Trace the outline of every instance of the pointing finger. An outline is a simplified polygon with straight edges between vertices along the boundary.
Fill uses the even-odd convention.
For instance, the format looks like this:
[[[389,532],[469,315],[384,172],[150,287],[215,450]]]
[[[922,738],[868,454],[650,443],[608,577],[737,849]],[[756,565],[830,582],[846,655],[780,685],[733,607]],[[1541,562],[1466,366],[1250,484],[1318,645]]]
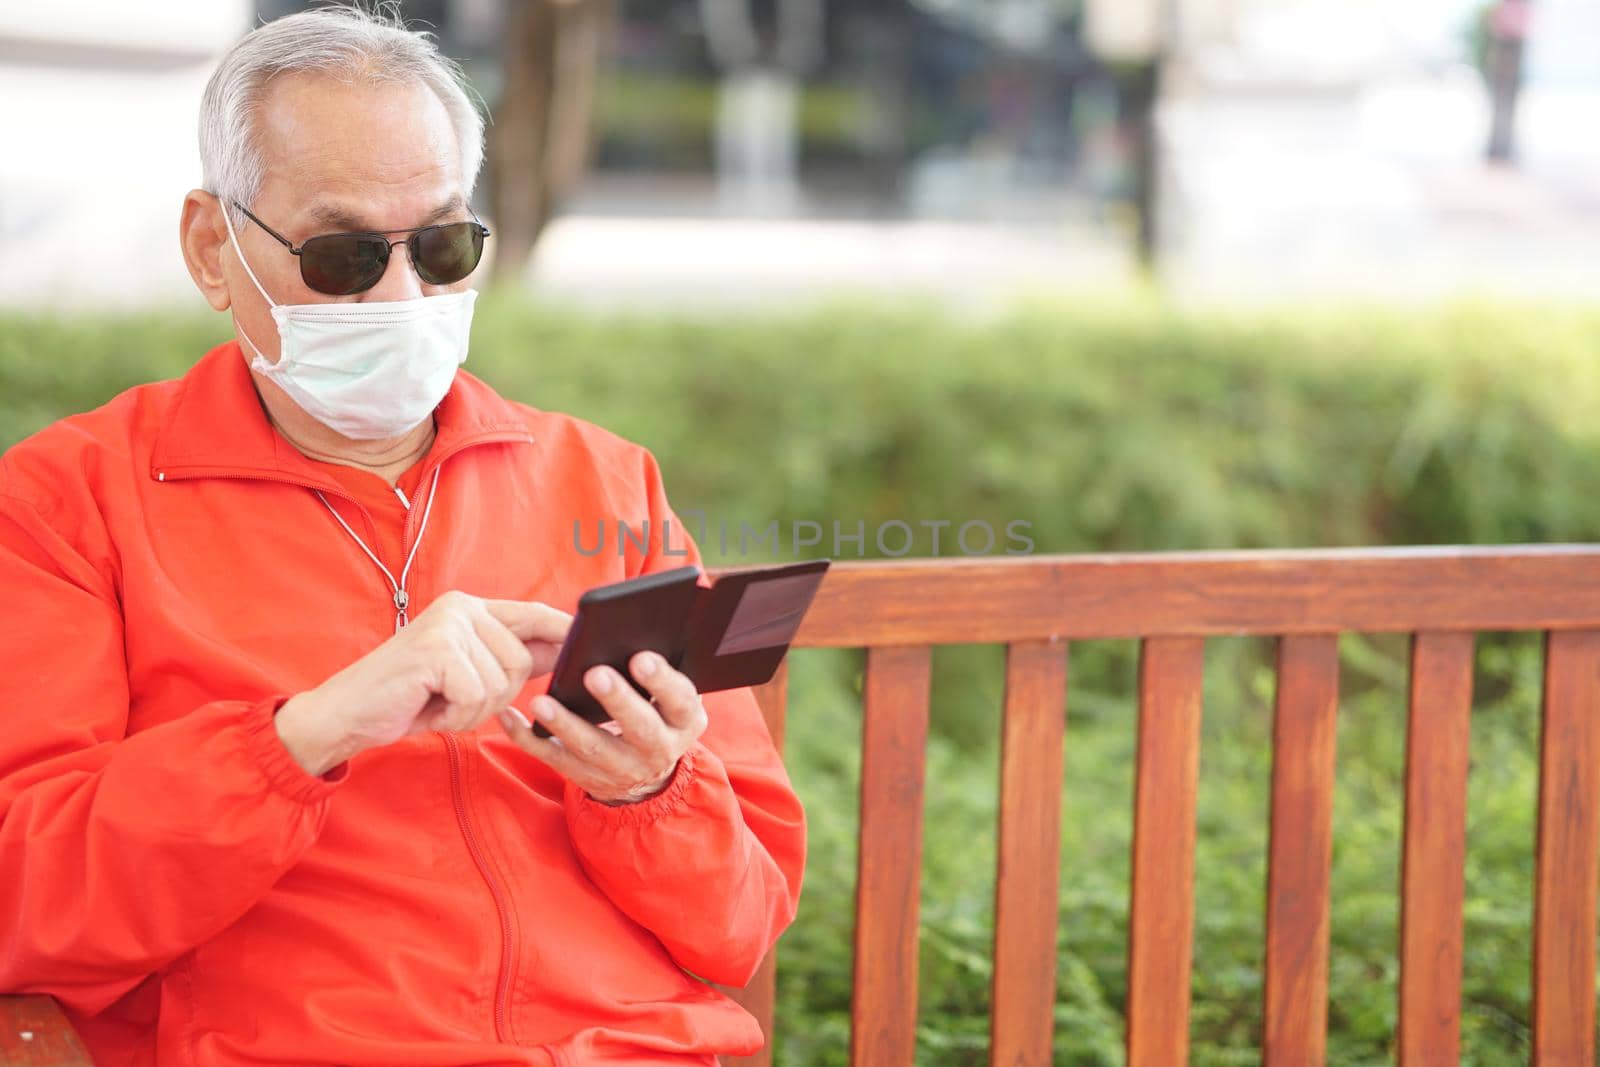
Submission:
[[[488,613],[523,641],[539,640],[559,643],[564,639],[572,621],[571,615],[542,602],[485,599],[483,603]]]

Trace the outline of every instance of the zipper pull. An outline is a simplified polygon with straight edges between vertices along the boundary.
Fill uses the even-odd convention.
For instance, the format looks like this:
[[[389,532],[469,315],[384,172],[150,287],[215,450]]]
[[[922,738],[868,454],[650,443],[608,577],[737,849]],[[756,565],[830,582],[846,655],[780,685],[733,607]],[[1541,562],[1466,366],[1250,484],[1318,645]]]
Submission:
[[[395,591],[393,599],[396,609],[396,632],[408,624],[407,610],[409,597],[405,590],[400,589]]]

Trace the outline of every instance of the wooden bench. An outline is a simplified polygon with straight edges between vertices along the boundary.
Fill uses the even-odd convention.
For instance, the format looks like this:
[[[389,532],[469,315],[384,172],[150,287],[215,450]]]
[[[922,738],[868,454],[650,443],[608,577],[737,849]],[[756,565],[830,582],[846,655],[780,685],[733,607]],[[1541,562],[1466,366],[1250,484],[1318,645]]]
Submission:
[[[1187,1061],[1195,835],[1204,640],[1211,636],[1260,635],[1278,638],[1267,884],[1262,1058],[1267,1067],[1313,1067],[1325,1061],[1333,788],[1340,632],[1412,634],[1399,946],[1398,1054],[1402,1067],[1458,1062],[1467,773],[1474,637],[1480,631],[1543,631],[1546,635],[1532,948],[1532,1060],[1541,1067],[1592,1067],[1595,1061],[1596,916],[1600,829],[1600,548],[1587,545],[1031,557],[840,563],[829,573],[796,646],[866,648],[851,1054],[856,1065],[886,1067],[913,1063],[922,806],[931,646],[998,642],[1008,646],[1003,715],[990,1062],[999,1066],[1051,1063],[1068,640],[1121,638],[1141,641],[1129,929],[1126,1045],[1130,1067],[1170,1067]],[[85,1063],[53,1050],[71,1036],[43,998],[0,998],[0,1064]],[[771,1034],[775,959],[771,960],[740,995]],[[787,674],[783,671],[758,693],[774,736],[782,744]],[[26,1046],[13,1036],[21,1020],[36,1034]],[[767,1053],[730,1062],[767,1065]]]

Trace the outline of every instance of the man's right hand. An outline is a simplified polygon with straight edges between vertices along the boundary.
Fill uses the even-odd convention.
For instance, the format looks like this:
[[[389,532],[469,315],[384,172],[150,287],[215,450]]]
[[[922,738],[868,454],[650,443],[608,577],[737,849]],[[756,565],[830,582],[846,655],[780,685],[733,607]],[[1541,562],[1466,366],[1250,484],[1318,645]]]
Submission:
[[[427,730],[466,730],[505,708],[528,680],[551,670],[573,617],[541,602],[483,599],[459,592],[444,593],[391,638],[314,689],[296,695],[283,704],[276,716],[276,730],[289,752],[309,774],[320,776],[358,753]]]

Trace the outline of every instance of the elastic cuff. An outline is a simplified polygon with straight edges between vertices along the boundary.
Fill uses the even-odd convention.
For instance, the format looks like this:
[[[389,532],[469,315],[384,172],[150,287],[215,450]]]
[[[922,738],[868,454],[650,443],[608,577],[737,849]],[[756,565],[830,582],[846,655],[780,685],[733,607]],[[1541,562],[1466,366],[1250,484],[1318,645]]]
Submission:
[[[566,808],[574,822],[593,822],[603,829],[648,825],[683,807],[687,792],[711,765],[706,762],[719,763],[716,756],[698,742],[681,756],[671,780],[660,793],[637,803],[612,806],[597,802],[579,787],[570,782],[566,784]]]
[[[328,797],[348,775],[348,762],[341,763],[321,777],[313,776],[297,763],[275,730],[275,715],[290,696],[278,695],[258,703],[247,710],[246,744],[269,787],[298,803],[311,804]]]

